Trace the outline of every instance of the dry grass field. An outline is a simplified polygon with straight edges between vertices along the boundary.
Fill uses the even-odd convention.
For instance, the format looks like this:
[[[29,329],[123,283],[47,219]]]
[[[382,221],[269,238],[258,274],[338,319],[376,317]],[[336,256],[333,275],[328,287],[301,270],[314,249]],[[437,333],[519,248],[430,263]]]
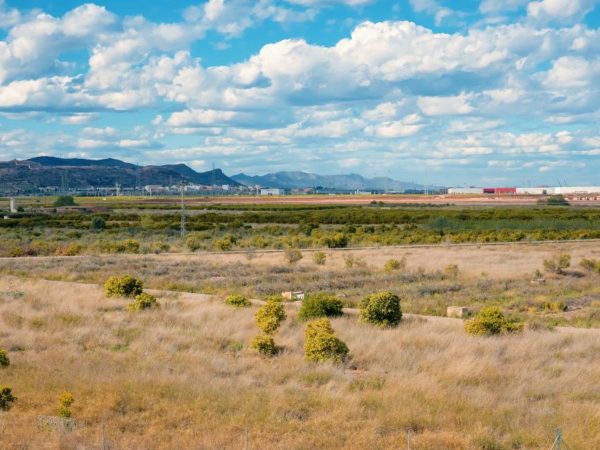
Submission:
[[[397,329],[381,330],[357,322],[356,316],[332,320],[335,331],[350,347],[351,359],[345,366],[314,365],[303,361],[303,326],[295,318],[295,308],[289,308],[287,319],[275,340],[286,349],[276,358],[266,359],[252,353],[247,346],[257,331],[253,319],[254,308],[234,310],[217,301],[204,301],[178,294],[161,295],[161,310],[131,314],[124,310],[125,300],[106,299],[99,286],[71,283],[62,283],[4,276],[0,281],[0,347],[7,349],[12,365],[0,370],[0,384],[10,385],[18,399],[10,411],[0,413],[0,449],[217,449],[242,448],[245,429],[252,449],[340,449],[405,448],[405,429],[412,428],[414,449],[549,449],[555,428],[560,427],[572,449],[600,449],[600,332],[593,330],[528,331],[521,335],[492,338],[471,337],[463,333],[460,321],[425,322],[411,317]],[[73,416],[76,426],[70,431],[48,424],[44,417],[56,415],[59,394],[66,390],[74,394]]]

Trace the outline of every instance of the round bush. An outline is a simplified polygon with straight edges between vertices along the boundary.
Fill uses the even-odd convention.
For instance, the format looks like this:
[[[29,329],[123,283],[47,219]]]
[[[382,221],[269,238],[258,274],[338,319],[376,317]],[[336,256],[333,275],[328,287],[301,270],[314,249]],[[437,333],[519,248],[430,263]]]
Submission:
[[[276,345],[272,336],[268,335],[258,335],[254,337],[251,343],[251,348],[257,351],[261,354],[267,356],[275,356],[281,349]]]
[[[386,272],[390,272],[402,270],[406,268],[406,261],[404,258],[401,260],[395,259],[391,259],[387,260],[384,266],[384,271]]]
[[[233,295],[229,295],[225,300],[225,304],[238,308],[250,307],[252,304],[247,298],[241,295],[237,294],[231,294]]]
[[[326,262],[327,256],[324,252],[320,251],[314,253],[312,258],[314,263],[318,265],[324,265]]]
[[[4,411],[8,411],[10,408],[12,403],[17,400],[12,394],[12,389],[8,387],[4,386],[0,386],[0,410]]]
[[[489,336],[494,335],[518,332],[522,330],[524,324],[507,319],[498,307],[485,307],[473,318],[466,322],[464,328],[467,333],[475,335],[485,335]]]
[[[292,248],[286,250],[284,255],[285,259],[288,263],[288,264],[292,265],[300,261],[303,257],[302,252],[298,249]]]
[[[308,361],[319,362],[332,361],[338,363],[345,361],[349,352],[347,345],[342,341],[336,337],[330,322],[328,319],[320,319],[308,323],[305,330],[305,357]]]
[[[284,306],[279,297],[274,296],[269,298],[266,303],[256,312],[255,316],[258,327],[266,334],[270,335],[275,333],[287,316],[285,312]]]
[[[363,299],[360,304],[360,318],[362,321],[383,327],[388,327],[397,326],[400,322],[402,318],[402,313],[400,305],[400,298],[396,295],[390,292],[380,292],[368,296]]]
[[[121,277],[113,276],[108,279],[104,285],[105,295],[108,297],[123,297],[132,298],[143,293],[143,285],[142,280],[126,275]]]
[[[54,207],[75,206],[76,206],[76,204],[73,197],[72,196],[64,195],[65,196],[60,196],[56,199],[54,203]]]
[[[343,315],[343,304],[341,300],[334,295],[323,292],[319,292],[317,293],[312,293],[307,295],[301,306],[299,313],[299,318],[302,320],[308,320],[323,317],[335,317]]]
[[[132,312],[145,310],[146,309],[150,309],[157,308],[160,306],[155,297],[147,293],[141,293],[135,297],[134,301],[128,305],[128,311]]]
[[[65,418],[70,418],[72,414],[71,407],[75,400],[73,396],[70,392],[64,392],[59,396],[59,401],[58,416]]]
[[[0,367],[6,367],[10,366],[10,360],[7,355],[6,351],[2,349],[0,349]]]
[[[90,226],[91,230],[100,231],[105,229],[106,227],[106,222],[104,218],[100,216],[96,216],[92,218]]]

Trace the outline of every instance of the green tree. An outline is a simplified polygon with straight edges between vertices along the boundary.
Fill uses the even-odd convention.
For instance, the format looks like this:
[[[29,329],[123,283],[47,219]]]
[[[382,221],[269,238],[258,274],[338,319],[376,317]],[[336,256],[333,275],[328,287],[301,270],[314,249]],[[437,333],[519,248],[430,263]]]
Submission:
[[[160,305],[155,297],[147,293],[142,292],[141,294],[136,295],[134,301],[128,305],[127,309],[131,312],[140,311],[148,309],[155,309],[160,307]]]
[[[345,361],[348,356],[349,350],[345,343],[336,337],[329,319],[318,319],[307,324],[305,331],[305,357],[308,361],[319,362],[332,361],[338,363]]]
[[[105,295],[108,297],[124,297],[133,298],[143,293],[143,281],[128,275],[121,276],[123,277],[112,276],[107,280],[104,286]]]
[[[1,349],[0,350],[0,367],[6,367],[10,366],[10,360],[5,350]]]
[[[390,292],[381,292],[367,296],[361,301],[359,306],[360,310],[360,319],[364,322],[369,323],[383,327],[390,327],[397,326],[400,322],[402,318],[402,313],[400,305],[400,298],[396,295]]]
[[[265,334],[270,335],[274,334],[277,331],[281,324],[287,317],[283,303],[279,297],[270,297],[262,307],[256,312],[255,317],[258,326]]]
[[[62,195],[64,196],[60,196],[55,200],[54,204],[54,208],[55,207],[76,206],[76,204],[73,197],[68,195]]]
[[[498,307],[485,307],[474,317],[466,322],[464,328],[467,333],[475,335],[485,335],[489,336],[493,335],[518,332],[523,329],[523,324],[518,322],[507,319]]]
[[[91,230],[98,231],[104,230],[106,227],[106,221],[103,217],[99,216],[96,216],[92,218],[90,225]]]
[[[254,337],[251,343],[251,348],[257,351],[261,354],[267,356],[275,356],[281,349],[276,345],[272,336],[270,335],[264,334],[262,335],[258,335]]]
[[[12,405],[17,399],[12,393],[12,389],[6,386],[0,386],[0,410],[4,411],[8,411]]]
[[[325,292],[309,293],[303,301],[299,311],[299,318],[302,320],[306,320],[324,317],[335,317],[343,315],[343,304],[341,300],[334,295]]]

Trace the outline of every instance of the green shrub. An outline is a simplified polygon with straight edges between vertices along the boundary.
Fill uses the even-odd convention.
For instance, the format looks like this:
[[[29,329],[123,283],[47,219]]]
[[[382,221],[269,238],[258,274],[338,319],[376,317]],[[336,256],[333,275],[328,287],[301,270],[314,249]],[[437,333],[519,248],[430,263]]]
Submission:
[[[0,367],[6,367],[10,366],[10,360],[5,350],[1,349],[0,350]]]
[[[83,249],[82,245],[79,244],[75,242],[73,242],[61,247],[59,247],[55,252],[56,255],[61,256],[75,256],[80,254]]]
[[[55,201],[53,205],[55,207],[76,206],[76,204],[73,197],[71,196],[65,195],[63,196],[59,196]]]
[[[474,317],[466,322],[464,328],[467,333],[477,335],[493,335],[517,332],[521,331],[524,324],[507,319],[498,307],[485,307]]]
[[[406,260],[407,259],[403,258],[401,260],[393,259],[389,259],[384,265],[384,271],[387,272],[391,272],[400,270],[404,270],[406,267]]]
[[[543,264],[544,268],[547,272],[558,274],[563,274],[565,269],[570,268],[571,259],[571,255],[567,254],[554,255],[551,259],[544,260]]]
[[[63,418],[70,418],[72,415],[71,407],[75,400],[73,396],[70,392],[63,392],[59,397],[59,402],[58,415]]]
[[[127,275],[121,277],[113,276],[108,279],[104,285],[105,295],[108,297],[122,297],[133,298],[143,293],[143,284],[141,280]]]
[[[325,245],[329,248],[343,248],[347,247],[349,241],[348,236],[342,233],[336,233],[335,235],[326,237],[324,240]]]
[[[323,292],[309,293],[303,301],[299,311],[299,318],[302,320],[308,320],[323,317],[332,317],[341,316],[343,313],[343,304],[341,300],[334,295]]]
[[[541,303],[541,307],[544,311],[555,312],[563,312],[567,310],[568,308],[567,304],[562,301],[545,301]]]
[[[346,360],[349,350],[346,344],[336,337],[330,322],[328,319],[318,319],[307,324],[305,331],[305,357],[308,361],[315,362],[319,362],[332,361],[336,363],[340,363]]]
[[[140,244],[137,240],[131,239],[126,240],[114,242],[104,242],[101,246],[103,251],[110,253],[128,253],[135,254],[139,253]]]
[[[273,337],[265,334],[266,335],[258,335],[254,337],[251,343],[251,348],[257,351],[261,354],[267,356],[274,356],[279,353],[280,349],[275,343]]]
[[[360,318],[362,321],[383,327],[388,327],[397,326],[400,322],[402,318],[402,313],[400,305],[400,298],[396,295],[390,292],[380,292],[365,297],[360,303]]]
[[[4,411],[8,411],[10,408],[12,403],[17,400],[12,393],[12,389],[6,386],[0,386],[0,410]]]
[[[600,273],[600,262],[599,260],[587,259],[582,259],[579,264],[584,270],[591,272],[595,272]]]
[[[350,269],[356,266],[357,267],[365,267],[366,265],[363,259],[359,257],[357,257],[352,254],[349,254],[343,257],[345,266],[346,268]]]
[[[252,304],[247,298],[241,295],[237,294],[233,294],[228,296],[225,300],[225,304],[238,308],[242,308],[251,306]]]
[[[196,251],[204,247],[204,241],[210,236],[206,235],[208,234],[195,232],[189,234],[186,239],[186,245],[190,251]]]
[[[324,265],[326,262],[327,257],[325,253],[321,251],[319,251],[314,253],[312,259],[315,264],[320,265]]]
[[[127,309],[131,312],[140,311],[147,309],[159,308],[160,306],[156,298],[148,293],[142,293],[134,297],[134,301],[128,305]]]
[[[286,318],[285,309],[280,297],[273,296],[273,297],[268,298],[266,304],[261,307],[256,313],[255,316],[258,327],[267,335],[271,335],[277,331],[281,324]]]
[[[449,264],[451,265],[447,265],[444,269],[444,274],[446,277],[454,279],[458,277],[459,273],[459,269],[458,265],[454,264]]]
[[[286,249],[284,254],[285,258],[285,259],[288,263],[288,264],[292,265],[300,261],[303,257],[303,256],[300,250],[298,249],[290,248],[292,249]]]
[[[227,251],[231,250],[236,243],[237,242],[235,237],[231,235],[227,235],[220,239],[215,240],[213,244],[216,249],[223,251]]]
[[[106,227],[106,222],[104,218],[100,216],[97,216],[92,218],[90,225],[90,229],[96,231],[100,231],[105,229]]]

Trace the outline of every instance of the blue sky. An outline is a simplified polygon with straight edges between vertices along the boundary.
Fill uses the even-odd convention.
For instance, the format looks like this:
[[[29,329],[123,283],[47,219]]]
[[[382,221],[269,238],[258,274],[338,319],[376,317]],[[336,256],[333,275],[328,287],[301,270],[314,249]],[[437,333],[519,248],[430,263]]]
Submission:
[[[186,162],[198,170],[208,170],[213,163],[230,175],[242,171],[253,175],[282,170],[302,170],[327,174],[355,172],[367,176],[387,175],[400,180],[449,185],[484,185],[600,184],[600,8],[598,0],[403,0],[303,0],[115,1],[84,3],[74,0],[0,0],[0,159],[23,159],[44,154],[68,157],[112,157],[143,164]]]

